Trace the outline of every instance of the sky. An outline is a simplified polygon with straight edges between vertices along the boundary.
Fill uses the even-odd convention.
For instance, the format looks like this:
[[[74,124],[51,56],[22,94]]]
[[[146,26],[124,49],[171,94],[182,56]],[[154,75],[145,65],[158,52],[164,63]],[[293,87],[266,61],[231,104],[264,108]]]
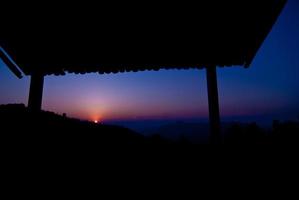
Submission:
[[[205,70],[196,70],[168,70],[137,72],[131,72],[115,74],[91,74],[81,75],[69,74],[65,76],[46,76],[45,79],[42,109],[52,111],[60,114],[65,113],[69,116],[82,119],[103,121],[116,120],[153,119],[177,119],[208,118],[208,103]],[[299,4],[297,0],[289,0],[289,1],[271,32],[258,52],[250,68],[246,69],[242,67],[222,68],[217,68],[220,109],[220,113],[223,118],[236,119],[244,117],[265,116],[275,119],[294,119],[299,116]],[[28,76],[18,80],[8,69],[0,59],[0,104],[17,103],[27,104],[30,80]]]

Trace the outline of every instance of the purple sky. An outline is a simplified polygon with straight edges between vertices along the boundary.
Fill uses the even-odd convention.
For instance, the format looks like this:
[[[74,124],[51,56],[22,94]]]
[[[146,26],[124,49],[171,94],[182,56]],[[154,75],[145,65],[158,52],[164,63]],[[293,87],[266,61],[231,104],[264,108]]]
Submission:
[[[79,75],[69,74],[65,76],[49,76],[45,78],[43,109],[66,114],[70,116],[84,119],[105,121],[119,119],[166,119],[185,118],[208,118],[208,113],[206,83],[205,70],[161,70],[157,72],[146,72],[111,74],[103,75],[95,74]],[[225,117],[234,116],[261,116],[265,115],[273,117],[294,118],[299,115],[299,8],[297,0],[290,0],[278,21],[255,58],[250,68],[246,69],[239,67],[218,69],[219,98],[221,115]],[[0,60],[0,104],[13,103],[27,103],[29,84],[29,78],[25,77],[20,80],[13,75]]]

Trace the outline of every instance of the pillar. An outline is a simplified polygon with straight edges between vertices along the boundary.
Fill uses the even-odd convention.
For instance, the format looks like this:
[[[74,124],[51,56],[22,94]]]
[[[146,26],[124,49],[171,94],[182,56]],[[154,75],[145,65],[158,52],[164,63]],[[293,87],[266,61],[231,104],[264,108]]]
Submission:
[[[209,134],[211,144],[220,144],[221,140],[221,133],[219,107],[218,94],[217,77],[216,66],[211,66],[213,67],[208,67],[206,68],[208,96],[209,110],[209,114],[210,132],[210,136]]]
[[[41,111],[42,103],[43,86],[44,82],[44,75],[39,73],[35,73],[31,75],[30,90],[29,94],[28,107],[30,111],[36,112]]]

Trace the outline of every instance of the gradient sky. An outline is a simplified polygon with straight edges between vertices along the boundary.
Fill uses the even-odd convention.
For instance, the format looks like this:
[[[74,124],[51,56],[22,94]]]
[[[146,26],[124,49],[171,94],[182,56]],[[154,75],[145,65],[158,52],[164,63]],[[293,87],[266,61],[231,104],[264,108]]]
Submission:
[[[151,119],[202,118],[208,118],[208,110],[205,70],[161,70],[157,72],[146,71],[148,72],[109,74],[103,75],[95,74],[79,75],[69,74],[65,76],[47,76],[45,80],[43,100],[43,109],[52,111],[83,119],[106,121],[118,119]],[[218,68],[218,77],[220,109],[222,117],[241,116],[269,116],[273,118],[295,119],[299,114],[299,4],[297,0],[290,0],[279,19],[258,53],[249,69],[245,69],[241,67],[225,68]],[[29,87],[29,76],[20,80],[15,77],[0,59],[0,104],[15,103],[27,103]]]

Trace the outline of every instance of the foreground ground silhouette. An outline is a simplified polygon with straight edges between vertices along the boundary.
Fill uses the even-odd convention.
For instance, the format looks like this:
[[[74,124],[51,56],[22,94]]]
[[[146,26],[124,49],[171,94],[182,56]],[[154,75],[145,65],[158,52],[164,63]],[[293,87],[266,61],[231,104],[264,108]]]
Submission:
[[[188,141],[186,138],[182,137],[177,141],[169,141],[158,135],[146,137],[129,129],[119,126],[96,124],[91,122],[74,119],[59,115],[52,112],[43,111],[39,113],[32,114],[23,104],[12,104],[8,105],[0,105],[1,139],[7,146],[12,145],[21,148],[36,146],[47,146],[61,148],[85,148],[107,146],[119,147],[123,145],[168,145],[183,145],[192,146],[196,145],[192,141]],[[266,130],[262,129],[255,123],[246,124],[236,123],[230,126],[223,134],[222,144],[227,145],[294,145],[298,144],[299,138],[299,121],[285,122],[273,121],[273,126],[271,130]]]
[[[136,144],[134,145],[150,144],[167,143],[160,138],[153,137],[151,138],[147,138],[129,129],[118,126],[97,124],[92,122],[70,118],[56,114],[52,112],[42,111],[38,113],[32,113],[22,104],[11,104],[9,105],[0,105],[0,121],[1,123],[0,128],[2,141],[13,144],[15,146],[21,147],[36,146],[40,145],[43,146],[57,146],[57,148],[65,147],[64,148],[80,147],[85,148],[99,146],[114,146]]]

